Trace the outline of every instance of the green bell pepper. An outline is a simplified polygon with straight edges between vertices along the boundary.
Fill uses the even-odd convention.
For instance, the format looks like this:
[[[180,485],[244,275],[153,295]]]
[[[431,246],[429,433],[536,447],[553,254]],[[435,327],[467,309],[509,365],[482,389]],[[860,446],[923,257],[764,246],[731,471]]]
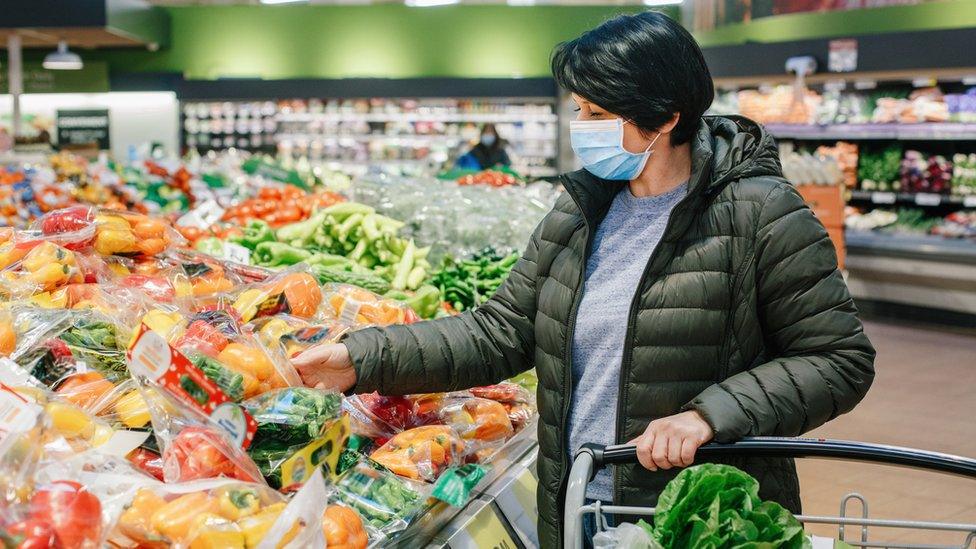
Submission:
[[[231,241],[254,251],[258,245],[264,242],[273,242],[275,239],[275,234],[272,228],[265,222],[261,220],[251,220],[245,227],[242,235],[237,237],[231,237]]]
[[[312,254],[308,251],[286,244],[278,242],[262,242],[256,246],[254,253],[254,260],[258,265],[267,267],[290,266],[308,259]]]
[[[213,237],[207,237],[199,240],[195,245],[196,250],[215,257],[223,257],[224,251],[224,244],[219,238]]]

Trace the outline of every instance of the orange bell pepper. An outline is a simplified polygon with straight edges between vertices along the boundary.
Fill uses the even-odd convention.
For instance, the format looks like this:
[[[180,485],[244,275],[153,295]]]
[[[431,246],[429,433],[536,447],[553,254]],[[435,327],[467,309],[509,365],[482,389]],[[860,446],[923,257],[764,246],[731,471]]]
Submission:
[[[292,273],[283,277],[275,283],[272,293],[284,293],[287,302],[292,315],[302,318],[310,318],[316,313],[322,300],[322,295],[320,287],[316,279],[308,273]]]
[[[331,549],[365,549],[368,545],[368,537],[361,518],[356,511],[341,505],[330,505],[325,510],[322,517],[322,527],[327,546]]]
[[[100,373],[95,370],[71,375],[59,385],[56,392],[69,402],[81,408],[87,409],[101,400],[116,387]]]

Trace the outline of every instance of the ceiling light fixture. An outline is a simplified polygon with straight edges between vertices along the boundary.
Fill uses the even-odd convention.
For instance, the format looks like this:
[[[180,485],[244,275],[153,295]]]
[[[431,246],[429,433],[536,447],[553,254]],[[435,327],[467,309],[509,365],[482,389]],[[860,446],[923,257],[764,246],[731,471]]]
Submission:
[[[405,5],[409,7],[433,7],[459,4],[461,0],[405,0]]]
[[[260,3],[264,5],[277,5],[281,4],[302,3],[308,3],[308,0],[260,0]]]
[[[536,0],[507,0],[507,4],[510,6],[522,7],[523,6],[533,6],[536,4]]]
[[[65,40],[59,41],[57,50],[46,55],[43,61],[42,65],[44,69],[53,70],[79,70],[83,68],[83,61],[79,55],[68,50],[68,45]]]
[[[682,4],[683,0],[643,0],[643,4],[646,6],[655,7],[673,5],[678,5]]]

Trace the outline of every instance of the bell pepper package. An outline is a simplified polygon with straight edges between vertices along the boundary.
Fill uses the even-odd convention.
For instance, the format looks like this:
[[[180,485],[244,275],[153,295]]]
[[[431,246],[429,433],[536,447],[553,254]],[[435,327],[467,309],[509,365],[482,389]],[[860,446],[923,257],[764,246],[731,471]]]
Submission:
[[[519,431],[529,422],[536,412],[535,397],[529,390],[519,384],[508,382],[504,382],[495,385],[473,388],[468,391],[474,396],[496,401],[503,405],[507,411],[515,431]]]
[[[343,284],[328,284],[323,287],[326,306],[326,314],[340,323],[354,329],[358,329],[371,326],[387,326],[395,324],[409,324],[415,322],[420,319],[413,310],[403,303],[394,299],[384,298],[367,290],[355,286]]]
[[[174,349],[159,335],[143,326],[139,334],[130,347],[128,357],[131,370],[140,384],[141,393],[148,406],[154,433],[161,449],[164,477],[170,483],[222,476],[252,482],[263,482],[260,471],[244,451],[250,444],[256,430],[256,422],[243,408],[228,397],[223,391],[186,357]]]
[[[94,251],[104,256],[118,255],[130,257],[153,257],[163,253],[173,246],[185,246],[185,239],[165,221],[158,218],[135,213],[103,209],[98,209],[94,214],[96,228],[93,244]]]
[[[102,520],[102,506],[100,500],[84,486],[73,480],[59,479],[37,485],[27,503],[6,509],[0,515],[0,538],[6,546],[29,548],[34,547],[54,547],[68,549],[94,549],[102,547],[104,531]]]
[[[434,481],[445,468],[464,462],[465,443],[452,427],[445,425],[431,425],[412,428],[397,434],[371,454],[370,458],[400,476],[413,480]]]
[[[337,469],[340,454],[349,435],[348,418],[340,417],[341,407],[341,396],[336,392],[300,387],[290,387],[262,394],[245,402],[244,406],[257,423],[257,430],[248,452],[272,487],[292,490],[305,483],[319,466],[325,466],[329,476],[333,476]]]
[[[36,241],[18,261],[4,268],[0,275],[0,293],[15,298],[26,298],[39,293],[56,291],[70,284],[85,283],[85,277],[75,252],[48,241]]]
[[[87,378],[95,380],[96,374],[113,384],[128,378],[128,372],[125,361],[124,344],[120,327],[109,318],[96,310],[65,310],[30,307],[13,307],[11,311],[12,326],[16,339],[16,347],[9,357],[47,387],[56,388],[71,375],[92,372]],[[79,383],[81,379],[76,379],[73,384]]]
[[[71,250],[84,250],[90,248],[94,242],[96,231],[95,210],[89,207],[81,206],[74,206],[49,212],[35,221],[32,227],[34,235],[62,246]]]
[[[217,548],[246,548],[259,547],[288,505],[282,495],[264,485],[219,479],[211,479],[177,484],[160,484],[143,487],[135,490],[119,515],[109,535],[109,540],[116,546]],[[279,546],[284,546],[293,541],[303,530],[302,525],[296,522],[278,540]]]
[[[272,316],[284,313],[303,319],[310,319],[317,315],[323,299],[322,291],[315,277],[300,265],[281,272],[263,281],[247,287],[236,296],[233,307],[243,321],[248,322],[259,317]]]
[[[255,333],[263,344],[268,347],[278,347],[287,358],[291,359],[312,346],[339,342],[343,336],[350,331],[348,327],[333,321],[312,322],[289,315],[277,315],[273,317],[262,317],[254,320],[246,325],[245,330]]]
[[[384,396],[375,392],[353,395],[343,400],[343,409],[348,413],[352,425],[353,433],[370,438],[381,445],[398,433],[420,424],[415,409],[414,401],[402,396]]]

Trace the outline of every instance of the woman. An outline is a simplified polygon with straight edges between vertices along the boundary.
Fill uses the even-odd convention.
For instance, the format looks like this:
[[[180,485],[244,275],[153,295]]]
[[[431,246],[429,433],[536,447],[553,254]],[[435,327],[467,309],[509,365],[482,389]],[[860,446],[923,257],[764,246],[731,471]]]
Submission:
[[[561,177],[567,192],[536,229],[520,261],[494,297],[476,311],[444,320],[351,333],[342,344],[312,349],[297,358],[297,366],[308,384],[394,394],[449,390],[494,383],[535,366],[539,380],[539,536],[543,548],[560,544],[562,492],[573,452],[584,442],[636,444],[642,468],[622,465],[591,483],[589,497],[625,504],[651,505],[676,469],[692,464],[698,447],[707,441],[730,442],[748,435],[797,436],[853,408],[873,381],[874,350],[863,332],[826,231],[781,173],[774,141],[759,125],[741,117],[702,117],[713,98],[713,85],[700,49],[687,31],[660,13],[618,17],[557,48],[551,60],[554,76],[579,104],[578,120],[571,123],[571,142],[586,169]],[[797,475],[790,459],[730,459],[761,482],[761,496],[800,511]]]
[[[508,166],[512,163],[505,149],[505,143],[498,135],[494,125],[489,123],[482,126],[479,142],[467,153],[458,159],[457,166],[461,168],[482,170],[489,169],[499,166]]]

